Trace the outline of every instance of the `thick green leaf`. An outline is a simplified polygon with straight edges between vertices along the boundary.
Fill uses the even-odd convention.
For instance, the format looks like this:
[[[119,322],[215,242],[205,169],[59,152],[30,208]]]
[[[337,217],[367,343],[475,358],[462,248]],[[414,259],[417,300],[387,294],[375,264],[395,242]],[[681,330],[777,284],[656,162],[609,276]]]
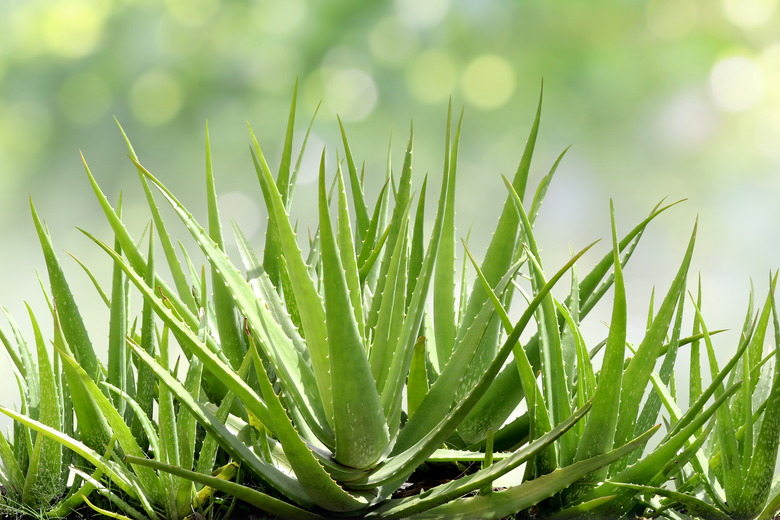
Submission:
[[[728,520],[732,518],[711,505],[693,496],[667,489],[653,486],[646,486],[637,484],[615,483],[615,485],[643,493],[649,493],[665,497],[671,499],[675,504],[679,504],[676,508],[684,509],[686,513],[691,516],[705,518],[712,520]]]
[[[445,199],[440,198],[436,216],[428,247],[413,291],[408,303],[404,322],[398,345],[397,355],[393,357],[387,384],[383,388],[381,396],[383,406],[386,411],[391,437],[397,434],[400,423],[403,391],[407,378],[415,344],[419,335],[425,313],[426,302],[441,233]],[[444,177],[442,181],[442,193],[446,193],[448,178]],[[406,155],[410,159],[411,148]]]
[[[255,139],[254,143],[253,158],[268,209],[278,230],[284,261],[294,293],[303,331],[311,357],[311,364],[327,420],[333,427],[333,400],[328,349],[326,317],[322,299],[318,293],[314,282],[310,276],[284,205],[283,199],[274,181],[259,145]]]
[[[409,256],[409,263],[407,291],[407,300],[411,299],[422,265],[424,256],[425,212],[425,200],[427,189],[428,176],[423,177],[423,182],[421,187],[412,229],[412,235]],[[435,347],[435,339],[433,344]]]
[[[700,351],[700,338],[691,342],[689,369],[689,404],[693,403],[700,397],[702,390],[701,356]],[[696,336],[701,333],[701,322],[697,314],[694,318],[692,336]],[[701,276],[700,274],[698,280],[697,300],[696,307],[702,309],[702,293]]]
[[[317,432],[316,438],[330,448],[334,447],[333,433],[327,425],[311,367],[308,362],[309,356],[305,341],[301,338],[293,317],[288,313],[289,309],[281,299],[250,248],[243,234],[237,228],[234,229],[249,280],[255,295],[263,300],[275,322],[280,326],[287,339],[275,333],[264,346],[271,359],[275,360],[274,369],[277,376],[286,381],[287,398],[291,400],[289,404],[304,416],[306,424]],[[281,348],[283,340],[292,343],[294,351]],[[303,425],[299,425],[303,434]],[[272,333],[269,328],[268,333]]]
[[[236,307],[230,292],[221,279],[215,267],[212,266],[212,284],[214,309],[221,348],[230,362],[231,366],[235,369],[239,367],[246,351],[236,313]],[[223,236],[219,213],[208,130],[208,125],[206,131],[206,177],[209,236],[220,249],[224,250]],[[289,161],[287,167],[289,171]]]
[[[371,512],[384,518],[402,518],[446,503],[456,498],[464,495],[485,485],[515,469],[537,453],[543,450],[567,431],[583,417],[590,409],[590,403],[581,409],[576,411],[574,415],[540,437],[510,454],[501,454],[501,460],[476,472],[429,489],[419,495],[409,498],[388,500]],[[452,460],[469,460],[461,456]],[[485,454],[478,454],[483,459]]]
[[[349,291],[350,301],[362,342],[367,345],[366,339],[361,286],[355,248],[355,243],[350,224],[350,217],[344,183],[340,165],[337,166],[338,213],[338,226],[337,239],[339,253]]]
[[[336,449],[335,458],[339,463],[352,468],[363,469],[375,464],[390,442],[387,425],[377,389],[365,351],[358,322],[354,316],[348,283],[340,256],[333,227],[329,215],[325,184],[325,157],[323,152],[319,181],[319,208],[323,279],[331,377],[339,383],[332,387]]]
[[[745,481],[743,491],[735,505],[735,516],[740,517],[754,516],[759,514],[766,505],[775,468],[780,440],[780,364],[776,360],[772,386],[767,400],[768,404],[764,412],[756,442]],[[770,300],[775,332],[775,352],[780,352],[780,325],[774,297],[774,289],[777,278],[776,275],[770,290]]]
[[[688,441],[693,434],[706,423],[717,410],[722,405],[739,389],[739,383],[732,386],[725,392],[706,410],[700,414],[673,435],[667,437],[653,452],[634,464],[614,475],[606,482],[587,495],[585,500],[613,494],[626,495],[623,491],[616,488],[611,482],[619,482],[639,484],[646,483],[657,485],[668,479],[670,471],[677,469],[677,462],[686,463],[678,452]],[[609,505],[614,508],[620,508],[624,503],[619,500]],[[697,450],[696,446],[688,452],[688,457],[692,457]]]
[[[256,333],[266,339],[261,342],[267,349],[267,354],[273,358],[277,372],[298,370],[299,356],[278,323],[262,305],[257,306],[257,298],[246,281],[225,255],[214,243],[175,197],[156,179],[144,170],[149,177],[170,202],[219,273],[223,280],[230,288],[234,299]],[[244,382],[240,381],[220,357],[221,352],[207,340],[205,345],[189,330],[185,330],[181,323],[127,264],[123,263],[123,267],[131,280],[154,306],[157,313],[173,329],[186,352],[190,350],[204,362],[205,368],[231,389],[257,417],[265,417],[264,406]],[[309,399],[310,406],[316,412],[322,401],[316,396],[309,396],[318,389],[296,386],[296,377],[290,377],[288,390],[298,392],[299,399]],[[327,426],[313,422],[311,426],[327,443]],[[111,256],[116,254],[108,248],[97,241]],[[307,336],[307,345],[311,347],[311,338]],[[307,272],[305,277],[311,282]]]
[[[209,475],[198,473],[174,466],[164,464],[158,461],[142,458],[127,456],[126,461],[138,465],[144,465],[160,471],[167,472],[182,478],[188,479],[224,492],[241,500],[261,510],[272,514],[280,518],[292,520],[321,520],[323,517],[282,501],[269,495],[252,488],[234,482]]]
[[[741,469],[740,453],[736,437],[736,431],[729,406],[724,406],[716,412],[717,421],[716,426],[716,439],[720,450],[722,466],[718,474],[724,488],[727,501],[733,505],[742,492],[742,487],[744,482]],[[700,309],[693,305],[699,319],[704,336],[712,378],[714,383],[719,372],[716,354],[710,335],[701,315]],[[714,395],[718,397],[722,396],[726,390],[721,382],[714,389]],[[737,350],[743,357],[749,346],[749,341],[744,337],[744,347]],[[736,360],[732,360],[735,365]]]
[[[615,274],[615,293],[612,313],[605,353],[594,396],[594,406],[586,421],[584,432],[580,438],[575,460],[579,461],[608,452],[612,449],[618,418],[618,412],[621,396],[621,387],[625,351],[627,320],[626,295],[622,271],[620,264],[614,210],[614,206],[610,203]],[[593,476],[595,480],[602,480],[607,472],[602,469],[598,474]]]
[[[373,338],[369,350],[369,357],[373,376],[376,380],[378,390],[383,391],[386,385],[394,356],[398,354],[402,329],[406,312],[406,293],[407,281],[406,276],[408,265],[407,247],[408,243],[406,233],[401,233],[393,249],[392,261],[385,277],[385,291],[374,296],[374,301],[380,301],[376,324],[373,329]],[[389,408],[384,411],[389,414]]]
[[[180,467],[188,469],[193,468],[195,464],[197,427],[196,417],[189,413],[180,414],[176,417],[176,432],[179,451],[178,458]],[[174,494],[174,500],[168,499],[175,504],[175,508],[168,516],[184,516],[190,512],[195,490],[191,481],[184,479],[175,479],[174,484],[175,488],[169,492],[169,496]],[[203,371],[203,364],[197,359],[193,359],[189,366],[185,380],[184,387],[194,399],[201,399],[201,387]]]
[[[580,302],[580,317],[586,316],[610,288],[614,280],[614,275],[607,277],[607,273],[613,265],[613,255],[611,251],[605,255],[579,284],[576,294]],[[477,424],[485,422],[481,410],[491,409],[490,402],[499,399],[503,400],[507,409],[514,409],[522,399],[523,393],[506,394],[505,388],[516,388],[520,386],[519,374],[515,367],[506,366],[497,380],[504,383],[500,388],[494,385],[486,394],[483,401],[464,422]],[[619,241],[619,249],[623,254],[621,265],[625,267],[648,224],[659,215],[682,201],[678,201],[665,206],[657,205],[645,219],[638,224]],[[539,347],[538,335],[534,335],[525,346],[528,358],[536,369],[540,367],[538,359]],[[572,302],[567,299],[563,304],[572,309]]]
[[[269,426],[273,430],[280,442],[289,463],[299,483],[315,503],[326,510],[341,512],[355,511],[364,508],[368,505],[368,501],[351,495],[339,486],[326,471],[324,467],[320,464],[312,451],[300,437],[276,394],[256,352],[254,351],[255,368],[258,374],[258,379],[262,393],[269,410],[270,422]]]
[[[538,185],[531,204],[529,214],[528,212],[529,221],[532,225],[534,224],[553,177],[560,163],[565,155],[571,147],[571,145],[563,150],[554,163],[547,174],[543,178]]]
[[[147,520],[150,516],[154,518],[156,514],[147,501],[142,501],[142,505],[150,510],[152,514],[144,514],[133,507],[120,497],[116,490],[104,485],[102,481],[103,471],[99,468],[91,475],[73,466],[71,470],[84,481],[83,487],[63,501],[53,510],[46,515],[50,518],[55,518],[68,515],[83,504],[95,509],[94,505],[86,498],[94,491],[100,494],[120,510],[136,520]],[[113,454],[113,441],[109,445],[104,456],[107,458]]]
[[[771,520],[776,517],[777,512],[780,511],[780,493],[773,496],[769,501],[764,509],[757,518],[757,520]]]
[[[161,383],[171,390],[178,400],[180,405],[195,416],[197,420],[209,434],[216,438],[219,443],[235,460],[239,461],[277,491],[304,507],[309,507],[314,504],[308,494],[303,490],[298,482],[275,467],[261,460],[248,446],[229,431],[226,426],[211,413],[206,406],[194,400],[184,386],[172,376],[139,346],[130,340],[129,345],[135,354],[152,369]],[[265,418],[265,424],[270,423],[270,417],[266,411]]]
[[[443,175],[448,177],[446,194],[442,195],[445,199],[442,235],[437,255],[433,291],[433,320],[438,361],[442,368],[455,348],[456,328],[455,272],[456,253],[455,248],[455,205],[456,173],[459,144],[463,115],[462,111],[456,127],[454,140],[450,144],[450,132],[452,113],[452,107],[450,102],[447,118],[444,169]]]
[[[78,376],[80,383],[93,398],[120,445],[126,453],[138,456],[143,456],[143,451],[138,445],[129,427],[125,422],[123,417],[116,409],[111,401],[107,398],[77,361],[64,352],[60,352],[60,356],[63,361],[71,366]],[[144,494],[148,496],[152,503],[162,503],[165,492],[163,487],[155,472],[145,468],[134,468]]]
[[[146,419],[151,421],[153,414],[153,405],[155,390],[154,386],[155,382],[154,375],[146,365],[140,364],[137,369],[136,399]],[[154,334],[154,312],[150,302],[144,299],[142,308],[140,345],[151,355],[155,355]],[[149,286],[154,286],[154,226],[150,225],[149,246],[147,257],[147,270],[144,282]],[[132,426],[134,435],[142,448],[146,446],[148,439],[144,437],[143,420],[136,411]],[[155,453],[160,452],[156,448]]]
[[[406,231],[409,219],[409,207],[411,200],[412,168],[413,128],[410,128],[410,134],[405,153],[398,190],[394,192],[395,198],[395,203],[392,209],[392,213],[388,227],[389,231],[387,243],[393,245],[398,243],[399,236]],[[383,259],[379,267],[376,289],[373,294],[381,294],[386,290],[387,276],[388,271],[393,262],[393,250],[386,248]],[[377,321],[380,308],[381,301],[375,298],[372,302],[366,323],[369,329],[373,328]]]
[[[292,170],[292,150],[294,134],[298,91],[298,79],[296,79],[291,100],[284,142],[282,150],[279,168],[277,175],[277,186],[279,186],[280,193],[288,208],[292,197],[292,189],[293,185]]]
[[[61,467],[63,459],[62,445],[56,441],[44,435],[37,435],[31,455],[22,493],[22,502],[37,507],[46,507],[54,499],[63,492],[64,483],[61,479]],[[55,430],[60,430],[62,423],[62,413],[58,385],[39,325],[29,305],[27,308],[34,332],[38,361],[38,376],[41,391],[38,417],[39,421]]]
[[[575,463],[520,485],[511,487],[507,490],[469,498],[458,499],[421,513],[408,517],[415,519],[500,519],[526,509],[555,494],[600,468],[624,457],[645,443],[654,432],[650,431],[623,446],[608,453]]]
[[[534,411],[529,416],[529,424],[528,429],[530,440],[551,430],[551,425],[548,413],[540,390],[537,384],[534,371],[523,347],[518,343],[513,350],[515,360],[516,370],[500,373],[486,394],[503,390],[507,391],[506,384],[515,385],[515,391],[520,395],[526,395],[526,409]],[[495,406],[493,415],[486,410],[479,416],[484,419],[474,426],[465,423],[458,429],[464,440],[469,441],[482,436],[487,428],[498,426],[503,423],[515,407],[514,400],[508,400],[512,408],[504,404],[500,407]],[[464,243],[465,250],[496,311],[505,330],[509,336],[512,332],[512,324],[505,308],[489,284],[476,260]],[[546,452],[549,460],[556,460],[555,448],[551,446]],[[516,374],[519,379],[519,384],[506,374]],[[494,401],[503,401],[500,394],[496,394]],[[484,407],[485,399],[483,398],[478,405]],[[517,264],[518,268],[521,260]]]
[[[205,368],[214,374],[231,390],[238,396],[249,410],[264,422],[267,417],[267,409],[254,391],[221,359],[188,328],[186,324],[179,319],[138,275],[127,263],[121,262],[122,267],[128,277],[143,295],[144,299],[150,303],[159,317],[175,332],[179,341],[186,342],[182,346],[198,357],[204,364]],[[116,260],[122,261],[115,252],[97,239],[93,239],[105,251]]]
[[[679,298],[675,320],[672,329],[671,341],[663,359],[662,365],[658,374],[651,374],[651,380],[656,391],[649,394],[639,416],[635,427],[641,431],[649,428],[658,421],[659,413],[662,405],[666,405],[667,409],[672,405],[676,407],[676,403],[672,394],[674,389],[666,390],[671,381],[673,385],[674,368],[676,364],[681,332],[684,307],[685,293],[681,292]],[[632,456],[631,462],[639,458],[639,454],[635,452]],[[673,423],[683,414],[680,413],[675,417],[671,417]]]
[[[458,388],[462,385],[470,390],[478,381],[469,379],[469,368],[474,358],[481,339],[488,324],[494,313],[493,305],[486,305],[475,320],[467,333],[459,339],[442,371],[433,383],[420,405],[417,414],[409,419],[400,433],[397,441],[393,449],[394,453],[398,453],[410,447],[446,416],[456,401]],[[501,295],[516,274],[518,265],[513,267],[504,276],[500,281],[496,291]]]
[[[508,195],[504,203],[502,212],[481,266],[483,272],[491,287],[495,286],[514,260],[518,246],[519,217],[512,196]],[[541,116],[542,94],[541,92],[536,114],[522,157],[512,182],[514,189],[522,200],[526,187]],[[475,280],[464,311],[460,317],[458,336],[465,334],[472,322],[487,302],[488,296],[480,282]],[[486,340],[479,348],[480,355],[473,362],[471,371],[477,374],[481,373],[495,356],[497,344]]]
[[[412,417],[416,412],[429,390],[430,386],[428,379],[426,363],[426,338],[422,335],[415,345],[407,385],[407,413],[408,417]]]
[[[125,401],[135,412],[134,419],[134,425],[136,418],[143,431],[148,443],[149,447],[153,453],[161,453],[156,426],[152,423],[151,419],[147,417],[145,412],[139,403],[128,394],[122,391],[118,388],[103,381],[102,385]],[[137,438],[136,434],[133,435]]]
[[[353,203],[356,215],[356,235],[358,243],[362,242],[365,237],[369,236],[368,232],[372,221],[369,217],[368,207],[366,203],[362,185],[358,176],[357,170],[352,152],[347,138],[346,131],[340,117],[337,117],[339,125],[347,163],[349,177]]]
[[[53,248],[50,236],[39,218],[31,199],[30,206],[37,233],[42,247],[49,277],[52,295],[57,304],[57,310],[64,335],[70,345],[75,349],[74,353],[77,359],[91,377],[96,380],[101,378],[99,364],[81,315]]]
[[[352,484],[357,488],[369,488],[392,483],[401,484],[406,477],[448,438],[457,426],[481,398],[508,358],[525,328],[529,323],[541,301],[568,270],[594,244],[591,244],[574,256],[554,275],[529,304],[527,308],[500,349],[497,355],[480,380],[462,401],[457,402],[448,415],[422,438],[407,450],[389,459],[367,478]]]
[[[634,431],[638,411],[648,382],[664,340],[681,292],[685,290],[685,283],[692,256],[696,233],[695,225],[682,263],[658,312],[644,338],[623,374],[620,407],[614,443],[621,444],[627,441]]]
[[[102,469],[120,489],[132,496],[135,495],[134,485],[131,477],[125,468],[118,464],[105,458],[81,442],[29,417],[2,406],[0,406],[0,412],[20,423],[34,430],[47,437],[55,440],[64,446],[77,453],[96,467]]]
[[[610,288],[614,280],[614,276],[607,276],[608,271],[613,267],[613,256],[610,250],[596,265],[580,283],[578,292],[580,299],[580,311],[582,317],[586,316]],[[664,206],[660,203],[654,207],[650,214],[621,239],[618,246],[623,254],[621,263],[624,268],[635,250],[649,223],[662,213],[685,200],[685,199]]]
[[[127,319],[128,303],[126,291],[126,280],[120,267],[114,262],[112,274],[112,288],[109,321],[108,356],[107,381],[123,391],[127,391],[127,364],[128,354],[125,341],[127,333]],[[125,405],[123,401],[117,397],[114,403],[120,414],[124,414]],[[117,206],[117,214],[121,219],[122,207],[122,198],[120,194]],[[122,254],[121,244],[115,238],[114,249],[118,254]]]
[[[276,184],[279,190],[284,206],[289,210],[292,190],[291,177],[292,146],[297,98],[297,80],[294,89],[288,118],[288,122]],[[279,234],[275,221],[276,217],[272,211],[267,217],[267,225],[266,240],[263,257],[263,266],[271,281],[277,289],[281,290],[281,265],[280,256],[282,251]]]
[[[160,452],[155,455],[167,463],[179,465],[179,448],[176,427],[177,417],[173,395],[169,388],[164,385],[158,385],[158,420]],[[171,372],[169,364],[170,355],[169,350],[169,330],[166,326],[159,342],[159,350],[158,361],[165,370]],[[160,480],[167,489],[174,490],[176,485],[174,479],[168,474],[160,475]],[[166,495],[166,500],[169,511],[176,508],[173,499],[173,493]]]
[[[0,460],[3,470],[0,474],[0,478],[5,488],[6,495],[17,500],[21,500],[22,493],[25,477],[17,461],[13,448],[8,442],[5,436],[0,431]]]
[[[92,449],[103,449],[111,437],[110,427],[101,413],[95,400],[79,381],[79,376],[69,363],[62,363],[62,372],[65,378],[66,386],[70,396],[70,401],[78,426],[78,432],[80,440]],[[52,310],[54,325],[54,344],[58,351],[64,351],[73,357],[73,352],[64,335],[61,324],[58,308]]]
[[[557,313],[553,296],[549,293],[541,304],[536,316],[540,336],[542,375],[544,402],[549,412],[551,424],[557,424],[571,414],[568,386]],[[539,252],[529,219],[524,209],[521,198],[509,180],[504,177],[504,181],[517,210],[522,227],[522,233],[529,252],[532,287],[536,293],[547,283],[541,267]],[[570,435],[566,435],[559,440],[560,456],[560,463],[567,465],[574,459],[576,447],[574,438]]]

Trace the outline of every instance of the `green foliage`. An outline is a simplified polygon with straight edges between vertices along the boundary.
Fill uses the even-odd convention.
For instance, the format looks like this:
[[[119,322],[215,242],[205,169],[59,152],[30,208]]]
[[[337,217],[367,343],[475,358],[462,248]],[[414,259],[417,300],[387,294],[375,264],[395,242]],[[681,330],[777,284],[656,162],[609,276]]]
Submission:
[[[657,208],[622,238],[611,206],[611,248],[580,281],[573,266],[594,244],[586,246],[553,272],[545,269],[533,227],[563,153],[541,181],[527,211],[524,203],[541,114],[541,101],[515,177],[505,180],[507,195],[487,252],[480,263],[463,240],[462,273],[457,273],[455,195],[462,114],[452,132],[452,109],[448,113],[441,185],[430,233],[426,235],[426,178],[415,201],[412,162],[414,139],[410,134],[399,178],[391,171],[371,211],[344,125],[340,125],[347,178],[338,157],[332,183],[324,151],[318,176],[318,224],[304,252],[289,212],[300,162],[292,160],[297,98],[294,94],[276,177],[253,134],[252,157],[269,216],[265,245],[261,255],[234,225],[240,265],[227,255],[208,136],[205,161],[208,227],[204,227],[161,181],[144,167],[125,136],[152,216],[146,239],[134,239],[88,167],[86,175],[113,232],[112,245],[84,232],[113,262],[110,292],[82,265],[109,309],[106,367],[97,356],[44,224],[31,208],[49,273],[54,356],[31,310],[35,356],[10,318],[11,338],[0,334],[20,386],[21,411],[2,406],[0,412],[16,420],[12,441],[0,434],[0,472],[5,504],[58,516],[86,507],[111,517],[182,520],[195,513],[226,517],[237,501],[281,518],[501,518],[533,509],[542,516],[769,518],[780,508],[780,495],[771,490],[780,433],[780,365],[774,361],[780,341],[773,277],[764,308],[754,317],[750,311],[736,354],[720,369],[710,333],[700,312],[702,297],[693,306],[693,333],[683,338],[682,326],[696,227],[674,279],[636,347],[627,341],[627,287],[622,272],[649,223],[674,204]],[[703,340],[711,377],[692,370],[689,405],[684,412],[676,399],[674,369],[680,348],[690,345],[692,360],[699,364]],[[579,324],[613,287],[612,314],[606,339],[590,350]],[[159,196],[182,222],[209,268],[194,266],[195,251],[176,251]],[[173,284],[162,279],[154,250],[159,240]],[[134,318],[130,295],[141,297],[140,317]],[[507,489],[493,489],[495,481],[513,474]],[[774,328],[774,348],[764,352],[770,326]],[[571,273],[569,293],[559,290],[559,281]],[[647,443],[662,427],[666,423],[660,442]],[[475,273],[471,289],[466,267]]]

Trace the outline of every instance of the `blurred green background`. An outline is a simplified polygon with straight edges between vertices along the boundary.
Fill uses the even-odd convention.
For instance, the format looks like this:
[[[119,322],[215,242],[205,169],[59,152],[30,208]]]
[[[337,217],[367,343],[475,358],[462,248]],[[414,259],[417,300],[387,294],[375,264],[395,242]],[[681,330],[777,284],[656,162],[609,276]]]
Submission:
[[[651,287],[664,291],[680,259],[696,215],[701,218],[694,272],[701,271],[711,328],[740,327],[751,277],[763,294],[769,270],[780,266],[780,204],[780,14],[776,0],[396,0],[392,1],[218,0],[3,0],[0,9],[0,303],[24,322],[23,299],[44,308],[35,272],[44,268],[29,214],[29,194],[51,229],[57,250],[68,250],[86,261],[107,284],[111,265],[74,227],[79,226],[110,239],[77,155],[82,150],[98,180],[114,200],[123,188],[130,227],[139,233],[149,219],[113,115],[121,121],[143,162],[201,216],[203,206],[203,125],[208,118],[225,217],[235,217],[260,246],[265,212],[257,205],[260,194],[248,151],[248,120],[274,164],[278,159],[290,96],[297,77],[300,81],[299,138],[318,102],[322,100],[295,200],[302,227],[311,223],[316,158],[326,144],[332,166],[339,143],[336,113],[345,121],[356,157],[366,161],[368,192],[375,195],[384,176],[388,140],[392,134],[392,159],[399,168],[410,119],[414,119],[416,174],[440,174],[447,100],[466,110],[458,191],[458,225],[462,236],[472,226],[472,250],[484,250],[505,194],[499,173],[512,174],[522,151],[543,79],[545,100],[539,144],[532,172],[537,181],[566,146],[573,144],[552,185],[537,227],[548,270],[558,269],[572,249],[609,235],[609,199],[614,197],[621,230],[626,231],[663,198],[690,200],[656,221],[627,272],[634,330],[641,331]],[[95,314],[98,330],[107,314],[80,268],[62,253],[85,313]],[[585,265],[609,248],[606,240]],[[594,319],[597,337],[607,329]]]

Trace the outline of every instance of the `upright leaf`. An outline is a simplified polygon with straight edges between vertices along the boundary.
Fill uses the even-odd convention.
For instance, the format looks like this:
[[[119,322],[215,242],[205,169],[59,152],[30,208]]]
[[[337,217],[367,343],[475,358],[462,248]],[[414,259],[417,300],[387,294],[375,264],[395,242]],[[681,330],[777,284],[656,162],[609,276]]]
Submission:
[[[605,453],[612,449],[618,418],[618,412],[620,401],[626,338],[627,316],[625,287],[620,263],[614,210],[614,206],[610,202],[614,262],[615,292],[612,314],[605,352],[594,397],[593,407],[586,421],[585,428],[578,446],[575,460],[582,460]],[[601,480],[606,474],[606,469],[602,469],[592,476],[594,480]]]
[[[350,224],[350,218],[341,166],[337,164],[338,222],[337,240],[339,253],[343,268],[346,281],[349,291],[350,301],[356,322],[362,341],[366,339],[361,287],[353,236]]]
[[[62,446],[53,439],[40,434],[36,437],[27,472],[22,495],[22,502],[40,507],[46,507],[54,499],[63,492],[64,483],[61,479],[61,467],[63,459],[63,453]],[[33,328],[38,358],[38,366],[39,370],[37,376],[40,382],[41,393],[38,421],[56,430],[60,430],[62,422],[62,412],[60,406],[59,389],[46,347],[37,321],[29,305],[27,308]]]
[[[542,380],[545,402],[549,411],[551,424],[557,424],[572,413],[564,363],[562,346],[555,303],[552,295],[548,294],[541,303],[537,316],[539,328],[541,350]],[[519,195],[509,181],[505,178],[503,179],[515,203],[522,226],[523,236],[529,251],[532,286],[536,294],[547,282],[540,264],[539,253],[529,220]],[[573,436],[565,435],[559,440],[561,464],[568,465],[574,457],[576,448]]]
[[[107,382],[123,391],[127,391],[127,366],[128,354],[125,339],[127,332],[127,310],[128,306],[126,290],[126,280],[120,267],[114,262],[112,276],[112,286],[109,325],[108,360]],[[117,397],[114,403],[120,413],[124,414],[125,404],[123,400]],[[118,254],[122,254],[121,243],[115,238],[114,248]],[[122,205],[122,198],[120,193],[119,201],[117,205],[117,214],[121,219]]]
[[[745,517],[758,515],[766,505],[775,468],[780,440],[780,363],[776,359],[772,385],[753,452],[742,493],[735,505],[735,517]],[[777,276],[775,276],[770,291],[771,305],[775,334],[775,354],[780,353],[780,327],[774,294],[774,289]]]
[[[82,318],[72,293],[54,251],[50,236],[39,218],[36,209],[30,199],[30,206],[34,222],[43,251],[49,277],[52,295],[54,299],[64,335],[68,342],[74,349],[74,353],[80,364],[94,380],[101,380],[98,360]]]
[[[320,167],[319,188],[319,209],[324,293],[331,378],[339,383],[332,387],[336,447],[335,458],[340,463],[353,468],[365,468],[375,464],[389,444],[389,435],[383,411],[363,345],[358,323],[353,313],[349,289],[329,213],[325,182],[324,152]]]
[[[656,360],[662,346],[681,292],[685,290],[685,283],[692,256],[696,233],[695,225],[682,263],[659,310],[650,327],[623,375],[619,416],[615,438],[615,444],[625,443],[633,433],[640,404]]]
[[[436,261],[436,268],[434,276],[433,303],[433,319],[438,360],[442,368],[455,348],[456,327],[455,268],[456,255],[455,248],[455,213],[456,167],[460,133],[462,124],[463,111],[458,122],[453,143],[450,143],[450,133],[452,113],[452,107],[450,102],[447,119],[444,168],[443,176],[448,176],[447,193],[440,195],[445,198],[445,207],[442,234]]]
[[[212,284],[214,308],[221,347],[234,370],[239,367],[246,352],[246,347],[242,340],[241,331],[238,325],[235,303],[229,290],[219,276],[216,268],[212,266]],[[225,250],[217,200],[215,182],[211,157],[211,149],[207,125],[206,130],[206,176],[209,229],[209,236],[220,249]]]
[[[144,364],[138,364],[137,371],[136,400],[143,411],[146,418],[151,421],[153,413],[155,387],[155,380],[154,375],[150,368]],[[149,355],[155,355],[155,338],[154,311],[149,301],[144,299],[141,318],[141,333],[140,344]],[[154,228],[153,223],[150,227],[149,240],[149,247],[147,257],[147,270],[145,281],[148,286],[154,286]],[[135,417],[132,425],[133,433],[139,444],[143,449],[148,443],[142,425],[142,418]]]
[[[340,117],[337,117],[338,121],[345,153],[347,164],[353,203],[356,215],[356,237],[358,244],[366,237],[371,221],[369,217],[368,207],[366,203],[361,181],[360,181],[352,152],[347,138],[346,131]]]
[[[311,363],[328,422],[333,421],[333,403],[325,312],[320,296],[306,266],[292,226],[285,209],[284,202],[276,185],[257,141],[255,139],[253,154],[256,169],[269,213],[273,213],[282,247],[281,249],[297,304],[303,331],[311,356]]]
[[[178,295],[183,305],[192,311],[196,308],[194,299],[190,293],[187,281],[178,259],[170,236],[167,232],[164,221],[154,200],[134,149],[127,135],[119,122],[115,119],[117,125],[125,141],[131,160],[135,166],[150,210],[154,221],[167,263],[170,269]],[[132,240],[116,214],[99,188],[85,161],[83,161],[88,176],[98,200],[114,230],[117,239],[121,242],[127,256],[134,268],[142,272],[143,259],[140,251],[135,248]]]
[[[298,83],[296,79],[288,118],[288,122],[276,184],[285,207],[289,209],[289,204],[291,192],[291,179],[292,143],[294,132],[294,126],[297,98]],[[281,288],[280,259],[281,247],[278,229],[274,221],[276,217],[273,213],[269,213],[267,223],[266,241],[263,260],[263,267],[274,285],[279,291]]]

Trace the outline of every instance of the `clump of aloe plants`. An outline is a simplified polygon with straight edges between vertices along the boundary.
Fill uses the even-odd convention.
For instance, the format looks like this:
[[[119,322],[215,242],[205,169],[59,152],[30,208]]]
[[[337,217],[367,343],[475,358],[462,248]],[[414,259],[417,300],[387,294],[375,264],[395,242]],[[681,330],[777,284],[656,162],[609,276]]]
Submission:
[[[515,176],[504,179],[507,195],[489,245],[480,262],[458,237],[455,226],[456,181],[462,118],[447,117],[441,179],[431,232],[426,232],[428,179],[415,189],[410,135],[399,177],[389,168],[384,185],[371,205],[343,124],[341,160],[329,169],[323,152],[318,179],[319,220],[308,240],[298,236],[289,215],[303,151],[292,153],[297,104],[293,96],[280,164],[274,175],[253,134],[250,151],[269,217],[261,252],[233,225],[239,258],[227,257],[207,133],[205,165],[208,219],[204,227],[141,162],[123,132],[150,209],[150,222],[141,238],[132,237],[123,223],[120,203],[112,206],[84,161],[89,183],[114,233],[110,243],[84,232],[114,263],[111,283],[101,282],[81,263],[105,303],[110,320],[106,364],[101,362],[44,223],[30,204],[48,270],[47,298],[54,337],[45,341],[35,312],[29,312],[34,338],[29,345],[11,316],[1,338],[18,382],[22,407],[0,411],[15,420],[12,436],[0,436],[1,505],[5,510],[56,518],[89,508],[108,517],[142,519],[220,518],[253,508],[280,518],[570,518],[574,517],[771,518],[780,510],[780,494],[772,487],[780,430],[780,335],[772,277],[764,305],[755,313],[751,302],[735,355],[721,367],[701,312],[702,296],[690,297],[687,288],[696,227],[677,273],[657,309],[651,304],[645,335],[636,343],[627,338],[626,289],[622,273],[649,223],[675,204],[655,207],[643,221],[621,236],[612,211],[611,243],[590,272],[580,279],[573,265],[595,245],[588,245],[555,271],[547,271],[537,248],[533,227],[562,153],[528,198],[529,173],[540,121],[541,101]],[[613,308],[606,338],[585,339],[579,324],[608,293]],[[197,267],[185,247],[178,251],[162,217],[168,212],[180,218],[209,266]],[[677,399],[674,367],[687,348],[690,362],[687,403]],[[494,481],[514,471],[513,486],[494,489]],[[131,314],[130,296],[143,299],[140,315]],[[694,324],[690,334],[682,332],[685,308]],[[567,294],[557,286],[563,277],[572,280]],[[161,261],[170,272],[170,281],[158,274]]]

